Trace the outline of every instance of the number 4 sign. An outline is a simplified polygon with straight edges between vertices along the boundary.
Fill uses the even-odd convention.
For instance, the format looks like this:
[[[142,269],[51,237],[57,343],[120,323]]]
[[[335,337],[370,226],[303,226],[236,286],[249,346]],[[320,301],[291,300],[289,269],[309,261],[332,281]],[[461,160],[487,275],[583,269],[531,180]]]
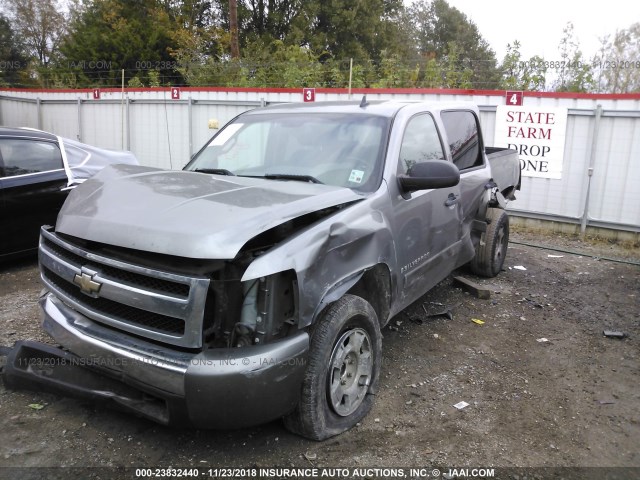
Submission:
[[[522,106],[523,104],[523,91],[507,91],[506,94],[506,103],[507,105],[516,106]]]

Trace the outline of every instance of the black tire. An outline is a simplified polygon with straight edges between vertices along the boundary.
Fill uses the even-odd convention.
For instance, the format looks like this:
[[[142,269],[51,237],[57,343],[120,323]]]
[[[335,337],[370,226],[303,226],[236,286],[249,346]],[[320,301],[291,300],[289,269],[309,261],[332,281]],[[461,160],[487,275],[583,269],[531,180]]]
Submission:
[[[317,441],[323,440],[348,430],[365,417],[372,407],[379,380],[382,347],[379,321],[373,307],[361,297],[347,294],[328,307],[312,331],[309,359],[302,386],[300,400],[295,410],[284,419],[286,428],[295,433]]]
[[[504,210],[496,208],[489,208],[487,211],[487,219],[490,223],[488,224],[487,229],[482,235],[479,243],[476,248],[476,255],[470,263],[470,267],[473,273],[486,277],[495,277],[502,269],[507,252],[509,236],[509,219],[507,214]]]

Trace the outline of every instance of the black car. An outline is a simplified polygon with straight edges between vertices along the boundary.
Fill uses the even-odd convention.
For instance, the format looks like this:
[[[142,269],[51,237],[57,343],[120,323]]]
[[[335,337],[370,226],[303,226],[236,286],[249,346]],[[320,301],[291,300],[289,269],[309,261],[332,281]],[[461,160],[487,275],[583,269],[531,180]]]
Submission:
[[[108,164],[113,163],[137,164],[135,157],[129,152],[110,151],[90,146],[49,133],[32,129],[0,127],[0,260],[23,253],[33,252],[37,248],[40,226],[46,224],[55,224],[58,213],[70,190]]]

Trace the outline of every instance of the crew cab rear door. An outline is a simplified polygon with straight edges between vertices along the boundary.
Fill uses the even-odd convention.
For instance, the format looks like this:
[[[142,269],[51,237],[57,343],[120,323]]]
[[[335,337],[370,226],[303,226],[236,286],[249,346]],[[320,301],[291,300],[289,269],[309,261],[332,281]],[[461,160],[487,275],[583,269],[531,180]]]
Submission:
[[[463,225],[468,230],[479,209],[486,187],[490,180],[490,171],[486,164],[483,141],[477,116],[473,111],[462,109],[458,110],[445,110],[440,113],[440,117],[443,124],[452,161],[458,168],[460,172],[460,185],[462,217]]]
[[[392,219],[398,264],[399,282],[399,297],[402,304],[407,305],[414,301],[447,276],[455,266],[461,243],[461,225],[460,190],[459,186],[417,191],[408,193],[390,188],[393,213]],[[446,160],[444,145],[432,114],[423,112],[416,114],[409,118],[404,128],[397,165],[397,175],[409,174],[412,165],[429,160]]]

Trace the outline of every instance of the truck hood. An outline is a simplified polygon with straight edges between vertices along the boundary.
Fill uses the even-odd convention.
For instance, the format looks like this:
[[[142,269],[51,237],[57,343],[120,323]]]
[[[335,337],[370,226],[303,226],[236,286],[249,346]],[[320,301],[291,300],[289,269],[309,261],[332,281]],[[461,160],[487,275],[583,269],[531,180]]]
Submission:
[[[104,169],[71,192],[58,217],[55,231],[87,240],[144,251],[191,258],[214,259],[233,259],[246,242],[264,231],[306,214],[363,199],[363,195],[346,188],[299,182],[213,175],[179,171],[168,171],[130,165],[115,165]]]

